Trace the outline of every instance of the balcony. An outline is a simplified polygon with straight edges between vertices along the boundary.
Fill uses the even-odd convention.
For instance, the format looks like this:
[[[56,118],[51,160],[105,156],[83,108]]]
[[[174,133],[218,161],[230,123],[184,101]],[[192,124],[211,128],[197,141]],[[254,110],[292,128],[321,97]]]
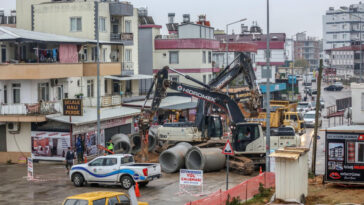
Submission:
[[[115,3],[110,2],[109,5],[109,7],[110,15],[119,16],[133,16],[133,5],[126,3],[115,2]]]
[[[121,96],[119,95],[113,95],[111,96],[103,96],[101,99],[101,106],[103,107],[116,106],[121,105]]]
[[[133,33],[110,33],[110,41],[119,42],[120,42],[127,46],[133,45]]]
[[[72,64],[62,63],[40,63],[42,64],[34,63],[24,63],[22,64],[0,64],[0,80],[8,80],[10,79],[15,80],[28,79],[26,80],[41,79],[48,79],[61,78],[74,77],[93,76],[97,75],[97,63],[76,63]],[[100,63],[100,76],[109,75],[120,75],[121,71],[121,63]]]
[[[1,105],[0,108],[0,114],[3,115],[45,115],[58,113],[62,113],[63,111],[62,103],[60,102],[41,102],[43,103],[25,104],[26,103],[17,104]]]
[[[123,62],[122,65],[122,70],[121,74],[124,75],[129,75],[127,76],[134,75],[133,62]]]

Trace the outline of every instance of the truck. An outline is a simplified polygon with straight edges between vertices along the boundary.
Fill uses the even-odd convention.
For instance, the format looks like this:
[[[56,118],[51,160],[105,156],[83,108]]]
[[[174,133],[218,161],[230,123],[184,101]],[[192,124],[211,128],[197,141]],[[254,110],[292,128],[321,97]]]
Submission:
[[[303,77],[303,85],[306,86],[312,86],[312,76],[313,78],[312,74],[305,74]]]
[[[137,181],[139,185],[144,186],[148,184],[151,180],[157,179],[161,177],[161,171],[160,164],[154,163],[135,163],[132,154],[114,154],[112,155],[100,156],[87,163],[72,166],[70,173],[70,179],[76,187],[82,187],[85,183],[106,184],[120,184],[122,188],[128,190]]]

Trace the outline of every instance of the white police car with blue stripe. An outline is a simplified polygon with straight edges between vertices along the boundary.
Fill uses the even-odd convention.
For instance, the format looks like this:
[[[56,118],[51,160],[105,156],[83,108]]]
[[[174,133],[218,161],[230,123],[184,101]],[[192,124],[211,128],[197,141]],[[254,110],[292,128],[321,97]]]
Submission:
[[[132,155],[128,154],[113,154],[115,155],[110,155],[98,157],[94,159],[88,163],[75,165],[71,169],[70,174],[70,178],[74,185],[78,187],[82,186],[86,183],[112,184],[116,184],[120,183],[124,189],[129,189],[136,182],[142,186],[145,186],[148,182],[161,177],[161,171],[160,164],[154,163],[135,163]]]

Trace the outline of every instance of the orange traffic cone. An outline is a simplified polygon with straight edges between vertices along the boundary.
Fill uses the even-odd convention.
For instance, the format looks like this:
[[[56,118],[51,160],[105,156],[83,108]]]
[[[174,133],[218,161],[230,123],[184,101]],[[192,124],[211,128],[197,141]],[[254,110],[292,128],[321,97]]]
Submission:
[[[259,174],[262,174],[262,166],[260,166]]]
[[[84,163],[85,163],[89,162],[87,160],[87,155],[85,153],[84,158]]]
[[[136,181],[135,186],[135,193],[136,197],[140,197],[141,196],[140,193],[138,184]]]

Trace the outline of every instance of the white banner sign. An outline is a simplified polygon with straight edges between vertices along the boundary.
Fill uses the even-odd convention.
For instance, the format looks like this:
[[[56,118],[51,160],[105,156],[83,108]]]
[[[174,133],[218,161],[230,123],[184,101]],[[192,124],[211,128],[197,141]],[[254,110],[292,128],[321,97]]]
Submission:
[[[194,170],[180,169],[180,185],[186,185],[199,186],[203,185],[203,171],[201,170]]]
[[[27,160],[28,163],[26,164],[28,165],[27,170],[28,175],[27,173],[27,179],[29,180],[33,180],[34,176],[33,178],[34,174],[33,176],[33,159],[30,157],[28,157]]]

